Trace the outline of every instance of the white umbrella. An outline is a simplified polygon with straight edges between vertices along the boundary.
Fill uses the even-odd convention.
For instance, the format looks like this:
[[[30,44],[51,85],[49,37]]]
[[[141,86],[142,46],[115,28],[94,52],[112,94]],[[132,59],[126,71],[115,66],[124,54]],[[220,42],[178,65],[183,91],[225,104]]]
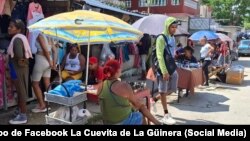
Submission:
[[[221,40],[222,41],[226,41],[233,42],[233,40],[231,38],[224,34],[220,33],[216,33],[219,37]]]
[[[168,16],[160,14],[154,14],[152,15],[146,16],[140,19],[133,24],[131,25],[135,28],[139,30],[144,33],[146,33],[152,35],[158,35],[162,33],[164,29],[166,18],[167,20]],[[176,35],[188,35],[190,34],[186,31],[180,26],[179,25],[175,34]]]

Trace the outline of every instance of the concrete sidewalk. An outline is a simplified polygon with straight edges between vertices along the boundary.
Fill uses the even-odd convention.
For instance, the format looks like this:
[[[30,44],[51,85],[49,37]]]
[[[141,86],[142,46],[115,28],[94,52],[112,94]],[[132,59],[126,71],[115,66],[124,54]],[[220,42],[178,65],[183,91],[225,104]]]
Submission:
[[[244,84],[240,86],[224,84],[218,82],[207,89],[198,88],[195,95],[189,95],[188,97],[184,97],[180,99],[180,103],[177,103],[177,95],[175,94],[168,96],[169,110],[174,118],[177,120],[177,125],[190,124],[194,125],[215,124],[250,124],[250,112],[249,107],[250,95],[249,91],[250,85],[250,57],[242,57],[239,62],[235,62],[232,64],[240,64],[245,66],[245,79]],[[34,114],[30,112],[28,112],[29,120],[28,124],[36,124],[45,125],[45,113]],[[1,110],[0,113],[0,124],[7,124],[15,108],[11,108],[7,111]],[[94,103],[88,102],[86,107],[94,114],[100,113],[100,109],[98,104]],[[156,107],[157,111],[152,107],[151,112],[159,118],[163,115],[162,107],[160,101],[156,103]],[[61,106],[56,104],[51,104],[52,112],[56,110]],[[29,111],[35,107],[36,102],[31,102],[28,106]]]
[[[239,62],[235,62],[232,64],[237,64],[245,66],[245,79],[243,85],[240,86],[232,85],[216,82],[216,84],[212,84],[210,88],[206,89],[196,89],[196,95],[190,95],[187,97],[183,97],[180,101],[180,103],[176,103],[177,95],[168,96],[168,102],[170,103],[169,110],[174,118],[177,120],[177,124],[193,124],[197,125],[210,124],[250,124],[250,112],[249,107],[250,95],[249,91],[250,85],[250,57],[242,57]],[[156,103],[157,112],[151,111],[155,114],[159,115],[163,115],[162,107],[160,102]]]

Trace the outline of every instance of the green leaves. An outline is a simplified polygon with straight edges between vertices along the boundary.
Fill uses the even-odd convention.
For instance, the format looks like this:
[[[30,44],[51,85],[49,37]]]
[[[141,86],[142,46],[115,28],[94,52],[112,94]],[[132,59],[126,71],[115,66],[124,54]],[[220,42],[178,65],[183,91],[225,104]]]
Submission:
[[[244,27],[247,29],[245,30],[249,30],[250,28],[250,23],[249,22],[245,22],[244,25]]]
[[[201,0],[201,2],[202,4],[210,6],[213,10],[212,17],[216,19],[229,19],[227,20],[222,20],[224,21],[220,24],[229,25],[241,26],[245,23],[243,22],[250,22],[250,1],[248,0]]]

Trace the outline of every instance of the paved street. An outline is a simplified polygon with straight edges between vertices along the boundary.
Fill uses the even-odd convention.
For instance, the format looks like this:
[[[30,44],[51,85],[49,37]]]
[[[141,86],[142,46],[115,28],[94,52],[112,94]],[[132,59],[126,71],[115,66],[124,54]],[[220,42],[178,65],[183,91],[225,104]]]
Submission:
[[[250,57],[241,57],[239,61],[233,64],[240,64],[245,66],[245,80],[243,85],[239,86],[224,84],[216,82],[216,84],[214,84],[208,89],[196,89],[196,94],[185,97],[180,100],[180,103],[177,103],[177,97],[175,94],[168,96],[170,105],[169,110],[172,114],[173,117],[177,120],[177,124],[181,125],[184,124],[193,124],[197,125],[210,124],[250,124],[250,112],[249,108],[250,94],[248,91],[250,87]],[[29,120],[28,124],[45,124],[45,114],[37,114],[29,113]],[[0,124],[8,124],[8,121],[11,116],[13,112],[14,108],[11,108],[7,111],[0,110]],[[88,103],[88,108],[91,112],[95,114],[100,112],[98,105],[94,103]],[[156,103],[157,113],[153,107],[151,112],[156,115],[163,115],[162,107],[160,102]],[[35,102],[29,104],[29,111],[35,106]],[[56,105],[52,105],[52,110],[55,110],[60,106]]]
[[[176,101],[177,97],[173,95],[169,96],[170,102],[169,110],[174,118],[178,121],[178,124],[250,124],[250,112],[249,107],[250,95],[249,91],[250,85],[250,68],[249,57],[242,57],[239,62],[232,62],[235,64],[239,64],[245,66],[245,79],[243,85],[239,86],[224,84],[216,82],[212,87],[207,90],[197,89],[195,95],[191,95],[187,97],[182,98],[178,104]],[[157,106],[157,114],[163,114],[162,107],[160,102],[158,102],[156,108]]]

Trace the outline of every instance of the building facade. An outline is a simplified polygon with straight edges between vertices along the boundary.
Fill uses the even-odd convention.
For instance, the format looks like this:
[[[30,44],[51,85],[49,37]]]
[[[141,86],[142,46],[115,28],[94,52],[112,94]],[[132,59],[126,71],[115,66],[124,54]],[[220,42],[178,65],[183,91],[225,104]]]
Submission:
[[[200,17],[207,18],[212,18],[212,8],[208,6],[204,5],[201,5],[200,8]]]
[[[200,15],[200,11],[199,2],[195,0],[122,0],[120,1],[124,1],[128,9],[140,12],[143,12],[148,13],[148,12],[156,14],[161,14],[172,15],[177,17],[188,16],[198,16]]]

